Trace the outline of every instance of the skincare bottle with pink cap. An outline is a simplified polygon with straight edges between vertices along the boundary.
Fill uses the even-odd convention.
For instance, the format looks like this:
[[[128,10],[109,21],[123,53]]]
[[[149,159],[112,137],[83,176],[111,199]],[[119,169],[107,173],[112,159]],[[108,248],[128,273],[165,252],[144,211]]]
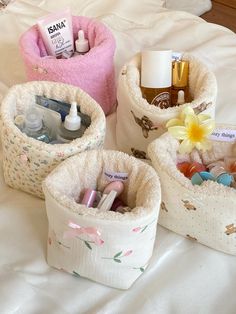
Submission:
[[[141,88],[143,97],[152,105],[156,106],[162,109],[167,108],[171,106],[171,96],[172,74],[172,50],[161,50],[159,51],[146,51],[142,52],[141,65]]]

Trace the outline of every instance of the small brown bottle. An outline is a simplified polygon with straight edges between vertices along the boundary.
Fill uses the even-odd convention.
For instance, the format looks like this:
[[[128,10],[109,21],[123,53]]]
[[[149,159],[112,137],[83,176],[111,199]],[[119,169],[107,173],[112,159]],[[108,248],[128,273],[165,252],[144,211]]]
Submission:
[[[167,108],[171,106],[171,89],[172,63],[172,50],[163,50],[161,51],[146,51],[142,52],[141,69],[141,88],[143,97],[152,105],[159,107],[163,109]]]
[[[180,90],[184,91],[185,103],[187,103],[191,101],[189,93],[189,86],[188,82],[189,78],[189,63],[188,61],[184,61],[180,59],[178,59],[172,62],[172,82],[171,95],[172,99],[171,100],[172,106],[176,106],[179,105],[178,102],[178,93]]]

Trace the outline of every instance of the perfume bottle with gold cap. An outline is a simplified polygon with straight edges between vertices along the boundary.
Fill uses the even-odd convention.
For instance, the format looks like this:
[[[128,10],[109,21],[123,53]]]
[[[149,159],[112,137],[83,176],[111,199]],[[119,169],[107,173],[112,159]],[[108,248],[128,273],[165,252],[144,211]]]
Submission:
[[[141,69],[141,89],[143,97],[152,105],[159,107],[163,109],[167,108],[171,106],[171,88],[172,80],[171,82],[172,70],[172,50],[162,50],[160,51],[146,51],[142,52]]]
[[[185,103],[187,103],[191,101],[189,93],[189,82],[188,84],[189,78],[189,62],[181,59],[180,57],[176,57],[176,58],[172,63],[172,76],[171,101],[172,106],[176,106],[179,105],[178,98],[178,93],[180,90],[184,92],[184,95]]]

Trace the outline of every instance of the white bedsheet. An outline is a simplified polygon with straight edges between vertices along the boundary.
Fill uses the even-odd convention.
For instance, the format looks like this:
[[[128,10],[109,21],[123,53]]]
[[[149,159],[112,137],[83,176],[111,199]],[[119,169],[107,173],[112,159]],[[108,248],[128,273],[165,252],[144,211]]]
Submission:
[[[47,221],[44,202],[25,193],[11,189],[5,185],[0,167],[0,314],[10,313],[37,314],[45,313],[54,314],[80,313],[113,314],[139,313],[144,314],[200,314],[235,313],[236,300],[235,296],[236,258],[213,250],[177,235],[159,226],[152,260],[146,271],[128,291],[122,291],[103,286],[83,278],[76,278],[70,275],[50,268],[46,262]],[[216,74],[219,89],[216,113],[217,122],[236,123],[236,38],[235,34],[225,28],[207,23],[195,16],[182,12],[170,12],[159,7],[155,0],[138,1],[134,0],[95,0],[59,0],[55,1],[37,0],[19,0],[11,3],[6,10],[0,12],[0,90],[1,98],[11,85],[25,81],[23,65],[17,46],[19,35],[35,22],[38,17],[52,11],[70,5],[72,13],[98,17],[112,29],[117,42],[117,50],[115,60],[117,75],[122,64],[135,53],[145,48],[168,48],[191,51],[205,62]],[[106,142],[106,148],[115,148],[115,113],[107,118],[108,126]]]

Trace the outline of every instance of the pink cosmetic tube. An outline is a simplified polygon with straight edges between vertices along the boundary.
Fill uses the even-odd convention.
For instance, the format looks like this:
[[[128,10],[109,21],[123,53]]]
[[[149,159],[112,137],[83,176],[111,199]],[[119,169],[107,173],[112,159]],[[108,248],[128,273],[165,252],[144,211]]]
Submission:
[[[86,207],[92,207],[94,202],[96,198],[96,194],[97,192],[95,190],[91,189],[86,189],[82,200],[81,203],[82,204],[86,205]]]
[[[74,50],[74,44],[72,28],[72,17],[69,9],[67,9],[62,12],[54,13],[42,18],[37,21],[37,24],[45,46],[48,54],[57,57],[61,57],[62,53],[65,51],[69,52]]]

